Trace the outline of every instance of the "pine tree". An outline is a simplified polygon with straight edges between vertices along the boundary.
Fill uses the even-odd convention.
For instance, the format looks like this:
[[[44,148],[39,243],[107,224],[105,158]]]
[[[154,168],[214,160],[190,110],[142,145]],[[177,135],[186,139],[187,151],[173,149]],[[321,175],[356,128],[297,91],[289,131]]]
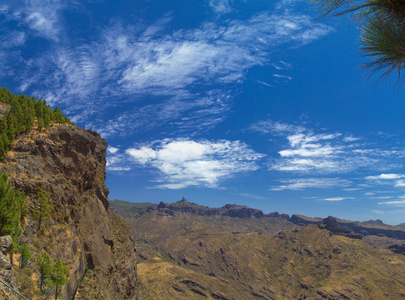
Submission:
[[[361,33],[361,49],[366,57],[371,58],[371,62],[367,63],[365,67],[370,68],[372,72],[383,71],[381,78],[387,77],[393,72],[398,72],[398,77],[397,84],[401,79],[401,71],[405,66],[405,0],[312,0],[313,3],[317,4],[320,11],[325,14],[329,14],[335,11],[337,15],[353,12],[357,12],[355,20],[359,22]]]
[[[13,190],[11,186],[11,182],[8,179],[8,177],[4,171],[0,176],[0,236],[9,234],[12,235],[15,231],[15,229],[19,227],[19,222],[20,214],[18,206],[16,202],[15,195]]]
[[[40,131],[43,129],[44,125],[44,121],[42,117],[40,117],[39,119],[38,117],[38,121],[37,130]]]
[[[44,222],[49,221],[51,212],[51,205],[49,205],[49,201],[45,191],[41,188],[37,191],[37,199],[38,201],[36,207],[33,211],[33,216],[36,221],[37,219],[38,225],[38,230],[41,231],[42,226]]]
[[[29,264],[29,262],[32,258],[32,256],[28,246],[26,245],[28,244],[23,243],[20,248],[20,267],[21,269],[27,267]]]
[[[10,143],[14,140],[15,136],[15,132],[14,119],[13,115],[9,114],[7,117],[7,129],[8,127],[7,134],[8,138],[10,142]]]
[[[38,118],[42,118],[43,116],[43,103],[42,99],[39,99],[35,104],[35,109],[36,117]]]
[[[53,110],[55,121],[55,122],[59,123],[63,123],[63,117],[64,119],[62,111],[59,109],[61,108],[55,107],[54,112]]]
[[[60,260],[57,260],[54,264],[52,268],[52,272],[50,278],[50,286],[55,286],[55,300],[57,300],[59,292],[60,292],[60,287],[66,283],[67,281],[68,269],[62,264]]]
[[[4,145],[3,141],[0,137],[0,160],[4,160],[5,158],[6,151]]]
[[[20,216],[20,223],[24,221],[24,219],[28,214],[29,210],[28,208],[27,197],[24,192],[25,191],[14,190],[17,205],[19,210]]]
[[[43,291],[44,284],[50,277],[52,270],[52,266],[51,261],[49,255],[45,252],[44,252],[40,255],[39,255],[36,261],[36,264],[38,267],[40,275],[40,290]]]
[[[0,137],[1,141],[2,139],[3,147],[5,150],[6,152],[9,149],[10,145],[10,141],[6,133],[7,132],[3,132]]]

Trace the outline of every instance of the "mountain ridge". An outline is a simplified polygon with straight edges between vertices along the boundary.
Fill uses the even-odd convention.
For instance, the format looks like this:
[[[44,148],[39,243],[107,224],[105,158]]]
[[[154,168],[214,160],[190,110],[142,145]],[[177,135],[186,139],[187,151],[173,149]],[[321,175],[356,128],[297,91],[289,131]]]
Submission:
[[[296,215],[286,218],[279,214],[259,214],[257,210],[238,205],[227,205],[216,209],[198,206],[183,199],[175,203],[143,204],[133,205],[120,201],[111,201],[112,210],[120,213],[130,226],[138,248],[140,281],[147,282],[151,294],[164,299],[356,299],[382,299],[388,295],[396,299],[405,297],[405,289],[402,282],[405,275],[405,255],[402,254],[401,241],[388,237],[371,235],[373,227],[392,230],[396,228],[370,222],[363,225],[355,223],[358,227],[366,229],[364,236],[347,229],[353,223],[331,217],[318,220]]]
[[[248,207],[249,206],[234,204],[227,204],[221,207],[213,207],[203,206],[195,203],[189,202],[184,197],[180,200],[172,203],[160,202],[157,204],[145,202],[138,203],[134,202],[129,202],[117,199],[112,201],[112,209],[117,211],[127,216],[141,214],[154,210],[158,210],[163,213],[165,212],[171,215],[171,211],[187,212],[202,216],[205,215],[211,215],[236,217],[241,218],[259,218],[280,217],[298,225],[317,224],[315,225],[322,223],[325,218],[318,217],[314,218],[296,214],[289,215],[284,213],[274,212],[265,214],[262,210]],[[401,225],[405,223],[394,225],[389,225],[384,223],[380,220],[354,221],[346,220],[333,217],[342,227],[353,231],[357,233],[363,232],[366,233],[368,228],[377,229],[381,230],[381,235],[383,235],[384,230],[387,230],[387,235],[390,230],[399,230],[405,234],[404,226]],[[121,210],[121,207],[131,207],[129,211],[125,212]],[[402,233],[398,235],[401,239],[405,239]]]

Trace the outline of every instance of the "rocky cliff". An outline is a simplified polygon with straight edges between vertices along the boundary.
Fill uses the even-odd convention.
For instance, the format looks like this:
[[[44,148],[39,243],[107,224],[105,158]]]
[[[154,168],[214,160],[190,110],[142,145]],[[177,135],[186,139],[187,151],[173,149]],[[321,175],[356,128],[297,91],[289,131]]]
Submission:
[[[13,241],[11,236],[2,236],[0,239],[0,278],[3,282],[0,284],[5,288],[0,288],[0,299],[11,300],[18,299],[18,295],[15,294],[8,288],[4,287],[4,283],[6,283],[10,288],[17,289],[17,285],[15,275],[13,271],[12,265],[7,255],[11,250],[13,246]]]
[[[135,248],[128,226],[109,209],[108,190],[104,184],[106,175],[105,166],[106,162],[105,155],[107,144],[97,133],[66,124],[55,124],[41,134],[34,130],[30,133],[19,136],[8,153],[5,162],[0,164],[0,170],[6,170],[15,188],[25,191],[29,198],[29,210],[33,210],[37,204],[35,194],[39,188],[45,189],[52,208],[51,217],[44,230],[40,232],[34,219],[29,216],[24,220],[21,241],[28,245],[33,255],[31,266],[31,276],[37,277],[35,263],[36,256],[46,250],[53,261],[60,259],[69,269],[68,283],[63,287],[62,296],[68,299],[136,299],[138,280],[137,276]],[[36,287],[20,280],[19,287],[31,297],[41,295]]]

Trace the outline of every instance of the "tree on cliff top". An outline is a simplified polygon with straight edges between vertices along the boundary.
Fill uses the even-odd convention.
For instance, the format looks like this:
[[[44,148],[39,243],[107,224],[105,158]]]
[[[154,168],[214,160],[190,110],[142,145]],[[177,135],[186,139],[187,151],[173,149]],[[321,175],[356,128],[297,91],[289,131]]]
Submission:
[[[336,15],[341,15],[346,13],[355,12],[355,21],[359,24],[361,32],[361,46],[364,56],[371,58],[371,62],[367,63],[365,67],[371,69],[371,74],[382,71],[381,78],[385,78],[390,76],[394,72],[398,73],[397,84],[404,80],[404,76],[400,73],[405,66],[405,0],[312,0],[313,3],[317,4],[319,9],[324,15],[332,13]]]

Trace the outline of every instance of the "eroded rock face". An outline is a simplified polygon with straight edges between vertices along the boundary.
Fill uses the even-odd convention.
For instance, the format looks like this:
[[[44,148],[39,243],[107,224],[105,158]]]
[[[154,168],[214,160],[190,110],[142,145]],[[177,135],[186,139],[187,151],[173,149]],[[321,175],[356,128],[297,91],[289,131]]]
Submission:
[[[0,279],[13,288],[17,290],[17,286],[15,277],[10,260],[7,256],[8,252],[12,249],[13,245],[13,241],[11,236],[2,236],[0,239]],[[4,284],[0,283],[0,299],[6,299],[8,300],[17,299],[17,296],[10,291]]]
[[[7,236],[1,236],[0,239],[0,252],[5,255],[12,249],[13,245],[13,241],[11,236],[9,235]]]
[[[105,166],[106,162],[105,155],[107,144],[97,133],[66,124],[53,126],[43,133],[34,132],[17,138],[7,156],[6,162],[0,166],[6,171],[16,188],[23,190],[28,194],[35,195],[37,188],[44,188],[54,209],[44,237],[40,242],[32,240],[26,235],[23,241],[40,247],[37,252],[46,251],[53,260],[60,259],[70,270],[69,282],[64,286],[63,295],[68,299],[73,299],[79,290],[77,298],[88,298],[80,292],[79,286],[87,270],[93,270],[95,286],[99,296],[93,294],[91,299],[130,299],[135,297],[137,284],[135,247],[126,225],[109,210],[108,190],[104,184],[106,175]],[[29,205],[33,206],[35,201],[34,197]],[[29,230],[36,231],[33,225]]]

